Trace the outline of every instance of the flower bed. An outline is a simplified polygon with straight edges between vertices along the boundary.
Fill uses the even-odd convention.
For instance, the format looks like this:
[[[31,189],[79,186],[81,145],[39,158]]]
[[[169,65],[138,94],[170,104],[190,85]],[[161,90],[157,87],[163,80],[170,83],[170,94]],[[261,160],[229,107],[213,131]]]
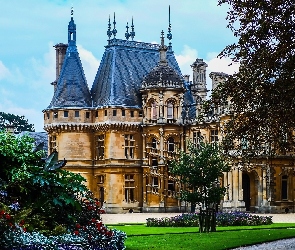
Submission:
[[[272,216],[261,216],[253,214],[240,212],[230,212],[226,213],[217,213],[216,216],[217,225],[220,226],[249,226],[264,225],[268,225],[273,223],[272,220]]]
[[[224,213],[216,213],[216,226],[246,226],[267,225],[272,224],[272,216],[261,216],[247,213],[239,212],[228,212]],[[195,226],[195,227],[199,226],[199,216],[196,212],[191,214],[190,213],[184,214],[172,217],[154,218],[147,218],[147,227],[186,227]]]
[[[189,214],[184,214],[172,217],[154,218],[148,218],[147,221],[147,226],[152,227],[193,227],[193,226],[197,227],[199,224],[199,218],[197,214],[191,213],[187,213]]]

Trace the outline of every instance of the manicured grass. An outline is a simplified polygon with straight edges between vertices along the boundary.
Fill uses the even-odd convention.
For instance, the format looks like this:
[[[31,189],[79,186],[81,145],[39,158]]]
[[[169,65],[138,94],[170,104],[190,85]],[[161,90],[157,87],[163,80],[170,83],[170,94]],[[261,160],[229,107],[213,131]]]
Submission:
[[[218,227],[216,233],[202,234],[198,234],[198,228],[194,227],[181,227],[177,228],[167,227],[147,227],[144,225],[125,225],[109,226],[123,231],[127,233],[126,250],[144,249],[194,249],[207,250],[212,249],[216,250],[221,249],[228,249],[242,246],[249,245],[286,238],[295,237],[295,223],[276,223],[276,224],[262,226],[228,227]]]

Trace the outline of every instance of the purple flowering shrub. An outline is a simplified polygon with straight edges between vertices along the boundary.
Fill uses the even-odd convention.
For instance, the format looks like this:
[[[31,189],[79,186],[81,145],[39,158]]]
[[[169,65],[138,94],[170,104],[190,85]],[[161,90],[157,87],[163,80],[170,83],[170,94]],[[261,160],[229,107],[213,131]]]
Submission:
[[[147,221],[147,226],[150,227],[197,227],[199,224],[199,217],[197,214],[193,213],[190,213],[186,214],[179,215],[172,217],[154,218],[150,218],[146,219]]]
[[[261,216],[253,214],[240,212],[229,212],[225,213],[217,213],[216,216],[216,221],[218,226],[248,226],[267,225],[272,224],[272,216]]]
[[[248,226],[267,225],[272,224],[272,216],[261,216],[248,213],[238,212],[221,212],[216,214],[216,222],[217,226]],[[196,213],[187,213],[189,214],[184,214],[172,217],[154,218],[147,218],[147,226],[150,227],[199,227],[199,215]]]

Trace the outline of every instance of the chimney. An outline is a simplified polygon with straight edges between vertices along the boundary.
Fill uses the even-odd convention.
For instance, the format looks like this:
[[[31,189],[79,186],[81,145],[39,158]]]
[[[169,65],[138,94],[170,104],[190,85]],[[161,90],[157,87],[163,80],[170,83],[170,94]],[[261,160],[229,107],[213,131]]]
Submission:
[[[58,80],[62,67],[68,45],[67,44],[59,43],[54,46],[56,51],[56,80],[50,84],[54,85],[54,92],[56,89],[56,87]]]

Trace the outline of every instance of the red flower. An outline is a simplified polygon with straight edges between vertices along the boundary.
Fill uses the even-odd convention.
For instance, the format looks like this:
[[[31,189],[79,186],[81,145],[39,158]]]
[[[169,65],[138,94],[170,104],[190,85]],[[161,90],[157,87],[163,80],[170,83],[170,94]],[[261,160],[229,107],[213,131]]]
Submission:
[[[75,230],[74,233],[76,235],[80,234],[79,233],[79,231]]]
[[[77,230],[78,229],[81,227],[80,224],[77,223],[76,226]]]
[[[2,209],[0,212],[0,215],[4,215],[5,213],[4,209],[3,211]]]
[[[23,231],[26,232],[28,230],[25,228],[23,228]]]
[[[24,219],[23,221],[22,219],[19,224],[21,226],[23,226],[25,223]]]
[[[93,218],[92,218],[91,222],[93,222],[93,223],[97,221]]]
[[[11,216],[9,214],[5,214],[7,215],[5,216],[7,220],[11,219]]]

